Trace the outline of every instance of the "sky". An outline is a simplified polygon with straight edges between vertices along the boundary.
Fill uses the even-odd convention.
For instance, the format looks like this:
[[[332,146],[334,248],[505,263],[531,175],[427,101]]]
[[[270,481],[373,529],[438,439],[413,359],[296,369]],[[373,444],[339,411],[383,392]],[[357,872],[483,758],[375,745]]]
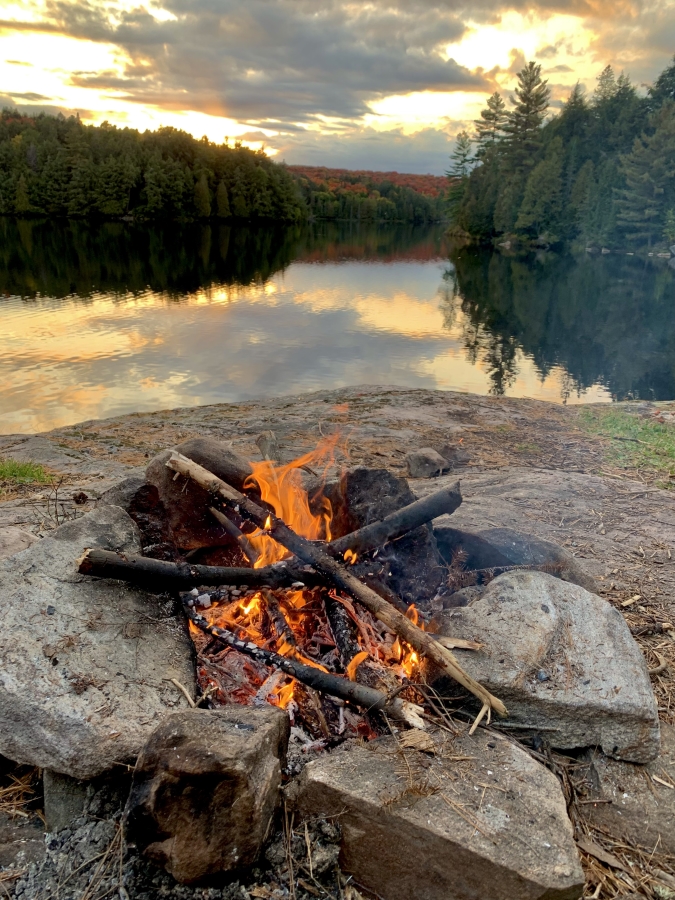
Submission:
[[[670,0],[456,0],[144,0],[4,0],[0,6],[0,105],[18,106],[21,110],[77,112],[84,121],[145,129],[171,125],[217,142],[239,140],[290,164],[444,174],[454,138],[476,118],[495,89],[510,97],[518,70],[531,58],[539,62],[552,90],[552,109],[559,107],[577,80],[591,93],[605,64],[626,72],[643,91],[668,64],[675,50],[675,4]]]

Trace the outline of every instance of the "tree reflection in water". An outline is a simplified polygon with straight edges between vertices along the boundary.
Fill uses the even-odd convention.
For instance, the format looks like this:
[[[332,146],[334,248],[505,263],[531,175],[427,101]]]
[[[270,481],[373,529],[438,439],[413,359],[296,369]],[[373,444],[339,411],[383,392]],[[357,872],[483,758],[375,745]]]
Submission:
[[[615,399],[639,398],[659,400],[675,398],[675,273],[665,260],[614,255],[599,256],[545,253],[524,255],[510,255],[478,248],[464,247],[450,251],[451,266],[446,270],[444,300],[446,323],[452,324],[455,305],[463,312],[463,342],[472,361],[481,363],[489,373],[493,394],[502,395],[517,377],[519,351],[531,358],[544,379],[555,365],[566,370],[563,399],[599,383],[607,387]]]

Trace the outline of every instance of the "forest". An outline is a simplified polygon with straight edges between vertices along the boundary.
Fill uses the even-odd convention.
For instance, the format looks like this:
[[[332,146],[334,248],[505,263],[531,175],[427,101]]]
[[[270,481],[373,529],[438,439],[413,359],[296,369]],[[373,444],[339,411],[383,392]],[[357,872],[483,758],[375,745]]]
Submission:
[[[185,221],[209,219],[263,220],[293,223],[308,218],[360,221],[423,223],[440,221],[445,215],[445,179],[437,176],[402,176],[397,173],[349,172],[337,170],[285,167],[274,162],[262,151],[255,152],[240,145],[217,145],[171,127],[143,133],[105,123],[99,126],[84,125],[79,118],[47,115],[27,116],[7,107],[0,115],[0,215],[121,218]]]
[[[312,218],[374,222],[404,222],[416,224],[426,224],[447,219],[447,182],[442,176],[401,174],[397,172],[354,171],[316,167],[293,166],[289,169],[297,177],[309,214]]]
[[[217,145],[173,128],[161,128],[155,132],[116,127],[105,122],[99,126],[84,125],[79,118],[47,115],[25,116],[7,107],[0,115],[0,213],[27,216],[33,215],[120,218],[192,220],[212,217],[271,220],[293,222],[305,218],[306,210],[296,182],[285,167],[275,164],[262,152],[254,152],[240,145]]]
[[[543,247],[570,241],[603,248],[660,247],[675,243],[675,59],[642,97],[625,73],[617,76],[609,65],[601,72],[594,93],[588,97],[579,84],[574,87],[559,114],[548,118],[550,90],[539,65],[531,61],[522,69],[510,108],[498,92],[490,97],[473,134],[460,133],[449,168],[449,204],[454,234],[487,243],[514,240]]]

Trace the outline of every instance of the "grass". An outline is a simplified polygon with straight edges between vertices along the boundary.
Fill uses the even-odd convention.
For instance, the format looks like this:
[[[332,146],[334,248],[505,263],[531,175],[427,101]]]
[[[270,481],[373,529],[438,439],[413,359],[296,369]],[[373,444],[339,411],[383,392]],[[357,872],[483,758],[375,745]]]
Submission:
[[[618,408],[611,407],[607,409],[596,408],[579,410],[579,424],[587,433],[606,437],[610,439],[606,447],[605,456],[607,462],[622,468],[648,470],[665,477],[665,481],[659,482],[660,487],[675,489],[675,427],[657,422],[653,419],[646,419]]]
[[[41,465],[31,462],[22,462],[10,459],[0,459],[0,484],[11,485],[15,485],[36,483],[45,484],[51,481],[50,477]]]

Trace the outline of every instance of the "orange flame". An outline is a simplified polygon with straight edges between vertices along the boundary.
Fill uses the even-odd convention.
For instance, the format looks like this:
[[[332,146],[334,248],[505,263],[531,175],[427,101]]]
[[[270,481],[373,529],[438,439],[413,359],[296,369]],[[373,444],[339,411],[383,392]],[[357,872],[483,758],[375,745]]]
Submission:
[[[348,548],[343,555],[344,560],[353,566],[357,562],[358,556],[355,552]]]
[[[295,680],[293,680],[280,689],[277,694],[277,706],[282,709],[286,709],[293,699],[295,686]]]
[[[302,484],[300,468],[313,466],[322,467],[325,473],[333,461],[341,434],[337,433],[322,441],[314,450],[285,465],[277,467],[268,460],[252,463],[253,474],[246,479],[244,489],[259,486],[262,500],[270,505],[278,516],[298,534],[310,540],[331,540],[332,507],[329,500],[323,497],[319,499],[320,509],[316,515],[311,511],[307,494]],[[289,553],[261,529],[247,536],[260,555],[255,564],[257,569],[287,557]],[[272,526],[269,516],[264,528]]]

